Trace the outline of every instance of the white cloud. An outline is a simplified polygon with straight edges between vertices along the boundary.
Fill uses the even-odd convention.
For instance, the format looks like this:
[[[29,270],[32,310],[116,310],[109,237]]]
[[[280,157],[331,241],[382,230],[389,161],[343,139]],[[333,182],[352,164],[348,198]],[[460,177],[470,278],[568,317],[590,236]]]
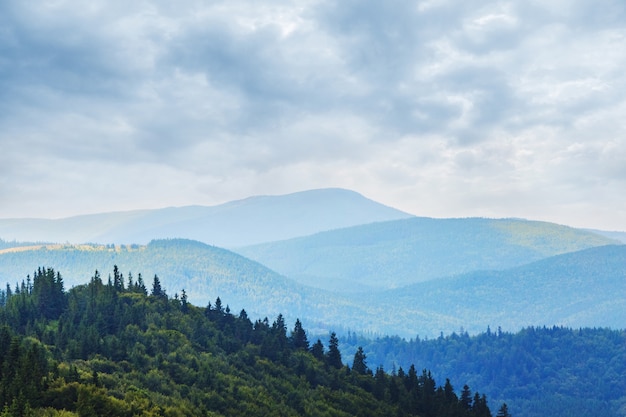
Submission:
[[[0,8],[0,216],[65,216],[82,212],[189,204],[211,204],[259,193],[273,194],[329,186],[352,188],[378,200],[417,214],[440,216],[520,216],[585,226],[626,229],[624,200],[620,196],[626,184],[625,76],[626,5],[616,0],[563,2],[475,1],[463,3],[444,1],[358,1],[202,2],[198,1],[80,2],[70,0],[35,3],[5,1]]]

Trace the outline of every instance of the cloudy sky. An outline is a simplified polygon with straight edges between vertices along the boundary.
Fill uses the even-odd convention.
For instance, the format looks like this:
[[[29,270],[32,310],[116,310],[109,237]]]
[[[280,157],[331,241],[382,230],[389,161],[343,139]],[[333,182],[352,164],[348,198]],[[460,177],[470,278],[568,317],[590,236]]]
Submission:
[[[584,227],[626,231],[626,3],[622,0],[418,1],[321,0],[273,1],[48,0],[35,1],[5,0],[0,3],[0,217],[62,217],[84,213],[196,204],[211,205],[259,194],[283,194],[312,188],[343,187],[417,215],[440,217],[524,217]]]

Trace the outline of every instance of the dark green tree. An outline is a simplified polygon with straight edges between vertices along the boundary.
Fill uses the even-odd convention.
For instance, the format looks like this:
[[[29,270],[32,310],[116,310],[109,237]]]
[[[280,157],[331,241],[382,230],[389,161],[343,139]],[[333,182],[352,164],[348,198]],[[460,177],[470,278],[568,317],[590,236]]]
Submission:
[[[311,352],[314,357],[319,360],[324,360],[325,356],[324,347],[320,339],[317,339],[317,340],[313,345],[311,348]]]
[[[309,343],[307,337],[306,332],[303,328],[302,324],[299,319],[296,319],[295,325],[293,331],[291,332],[290,339],[292,346],[297,349],[308,350],[309,348]]]
[[[140,274],[139,272],[136,285],[137,291],[137,292],[142,294],[147,295],[147,289],[143,280],[141,272]]]
[[[335,332],[332,332],[330,336],[329,341],[328,350],[326,354],[326,360],[328,365],[335,368],[339,369],[343,366],[341,358],[341,354],[338,346],[339,342]]]
[[[496,417],[511,417],[513,416],[509,413],[507,404],[505,403],[503,403],[499,409],[498,413],[497,413]]]
[[[364,375],[368,373],[368,368],[366,362],[366,355],[363,350],[364,349],[360,346],[356,350],[354,357],[352,367],[352,371],[360,375]]]
[[[461,408],[467,411],[469,411],[472,407],[472,394],[470,389],[468,385],[467,384],[463,386],[463,387],[459,401]]]
[[[188,299],[187,295],[185,290],[183,289],[181,293],[181,311],[184,313],[188,313],[189,310]]]
[[[151,295],[157,298],[161,298],[165,297],[165,293],[161,285],[160,280],[156,274],[155,275],[153,281],[153,283]]]

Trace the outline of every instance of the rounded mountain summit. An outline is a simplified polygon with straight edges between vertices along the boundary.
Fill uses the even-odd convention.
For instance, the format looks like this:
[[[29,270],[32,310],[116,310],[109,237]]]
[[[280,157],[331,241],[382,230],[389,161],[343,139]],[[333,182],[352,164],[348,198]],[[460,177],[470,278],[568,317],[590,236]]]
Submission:
[[[230,248],[286,239],[313,234],[318,232],[376,222],[410,218],[412,215],[374,201],[356,192],[338,188],[326,188],[275,196],[255,196],[214,206],[189,206],[83,215],[60,219],[0,219],[0,238],[7,240],[42,242],[144,244],[154,239],[171,238],[184,238],[197,240],[212,245]]]

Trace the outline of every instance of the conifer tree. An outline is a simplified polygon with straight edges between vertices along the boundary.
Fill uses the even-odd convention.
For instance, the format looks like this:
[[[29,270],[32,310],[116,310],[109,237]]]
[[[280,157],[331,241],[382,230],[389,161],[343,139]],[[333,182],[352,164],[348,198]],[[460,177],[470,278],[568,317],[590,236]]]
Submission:
[[[140,274],[139,272],[136,285],[137,289],[138,292],[144,295],[147,295],[147,289],[143,280],[141,272]]]
[[[183,289],[181,293],[181,310],[183,313],[187,313],[189,311],[188,300],[187,295],[185,290]]]
[[[468,385],[467,384],[463,386],[463,387],[459,401],[462,408],[462,409],[466,410],[470,410],[472,405],[472,394]]]
[[[356,373],[361,375],[365,375],[368,370],[366,362],[366,355],[363,350],[362,346],[359,346],[354,356],[352,368],[352,371]]]
[[[302,324],[299,319],[296,319],[295,325],[290,337],[293,348],[307,350],[309,349],[309,344],[305,330],[303,328]]]
[[[322,343],[320,339],[316,339],[318,340],[312,345],[311,352],[314,357],[319,360],[323,360],[325,357],[324,348]]]
[[[151,295],[155,297],[161,297],[163,292],[162,289],[158,276],[155,274],[153,281],[153,283]]]
[[[498,412],[496,416],[497,417],[512,417],[508,410],[508,407],[506,403],[503,403]]]
[[[327,364],[332,367],[339,369],[343,366],[341,358],[341,354],[338,347],[339,342],[335,332],[332,332],[329,340],[328,351],[326,355]]]

